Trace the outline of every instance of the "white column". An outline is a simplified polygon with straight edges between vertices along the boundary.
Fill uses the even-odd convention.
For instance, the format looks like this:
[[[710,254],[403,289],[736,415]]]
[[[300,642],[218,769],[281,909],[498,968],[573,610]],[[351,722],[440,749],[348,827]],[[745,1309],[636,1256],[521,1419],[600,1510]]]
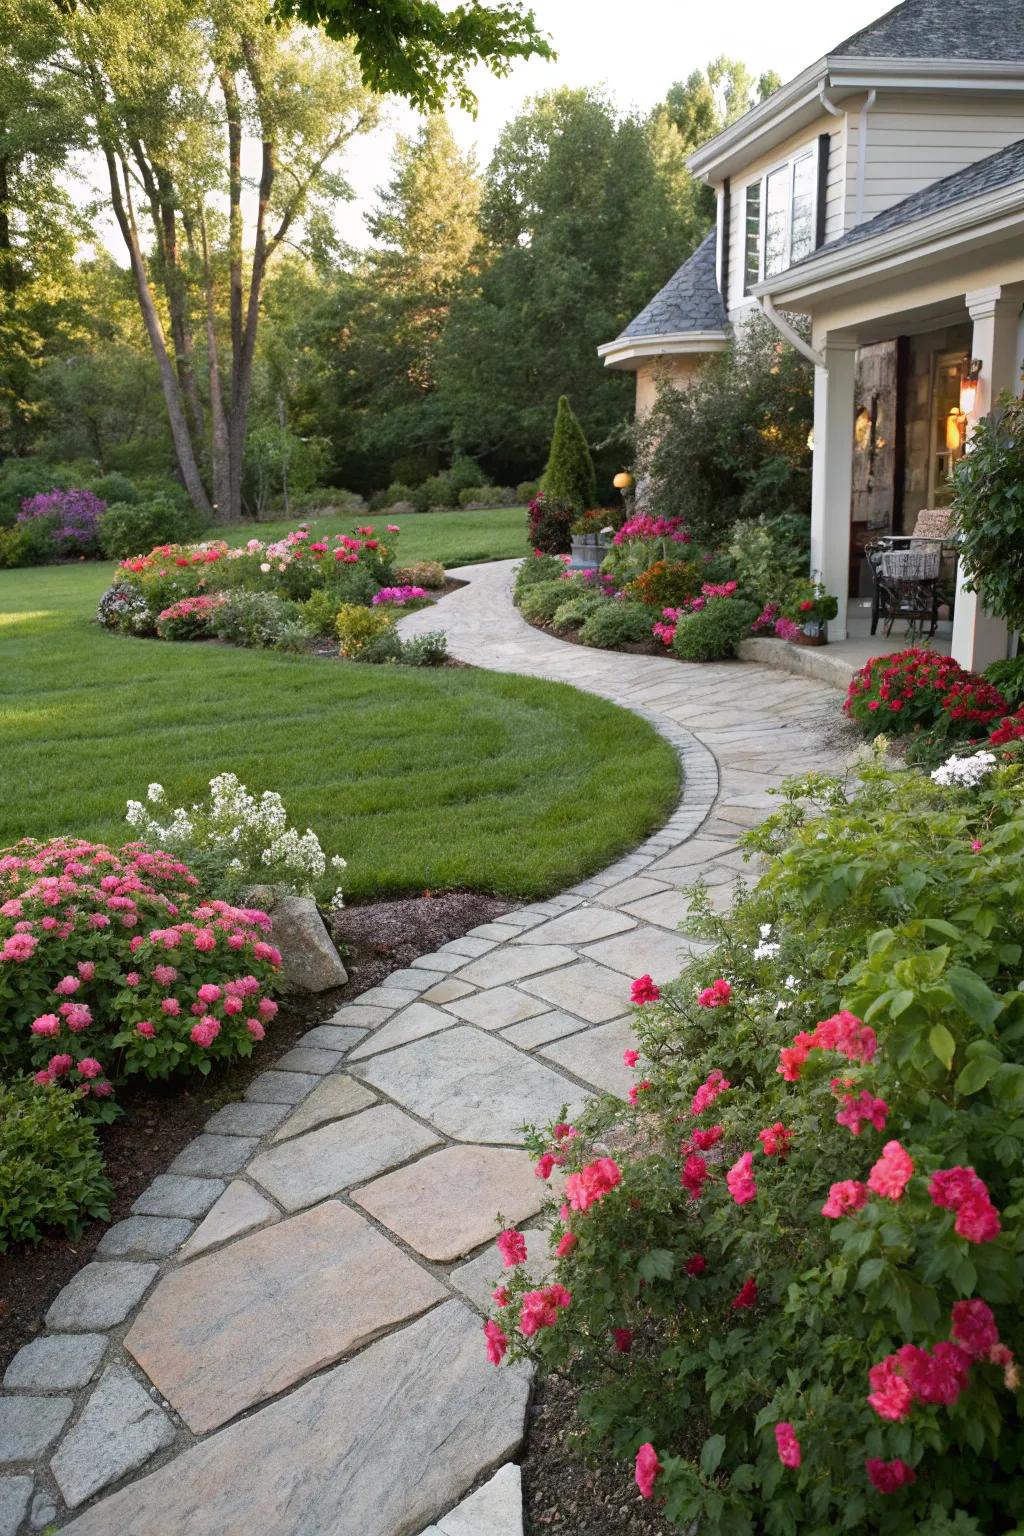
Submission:
[[[974,409],[968,417],[967,428],[969,437],[979,420],[990,412],[999,394],[1005,389],[1018,390],[1020,382],[1021,360],[1018,343],[1018,324],[1021,312],[1021,297],[1006,296],[999,286],[966,293],[966,303],[973,322],[972,357],[982,363]],[[961,566],[957,574],[957,589],[953,628],[952,655],[963,667],[980,672],[991,663],[1006,658],[1009,638],[1006,624],[985,609],[978,593],[966,591],[964,585],[965,576]]]
[[[856,341],[825,338],[820,350],[826,364],[815,368],[814,409],[814,445],[812,466],[811,571],[838,600],[838,616],[829,624],[829,639],[844,640],[847,632],[847,606],[849,585]]]

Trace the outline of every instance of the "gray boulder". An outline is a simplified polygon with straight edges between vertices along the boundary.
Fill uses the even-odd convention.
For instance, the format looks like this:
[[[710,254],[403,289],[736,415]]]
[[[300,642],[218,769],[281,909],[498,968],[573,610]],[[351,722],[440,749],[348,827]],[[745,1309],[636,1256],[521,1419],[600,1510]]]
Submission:
[[[278,900],[271,909],[272,939],[282,954],[282,979],[285,990],[317,993],[344,985],[348,979],[346,970],[312,899],[289,895]]]

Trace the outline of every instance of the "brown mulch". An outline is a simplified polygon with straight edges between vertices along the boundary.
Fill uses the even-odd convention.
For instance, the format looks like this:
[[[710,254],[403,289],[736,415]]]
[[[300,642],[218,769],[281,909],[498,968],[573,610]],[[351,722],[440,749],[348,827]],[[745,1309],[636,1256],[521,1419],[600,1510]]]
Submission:
[[[124,1117],[99,1132],[113,1192],[110,1221],[92,1221],[75,1242],[59,1234],[0,1255],[0,1376],[17,1350],[42,1329],[42,1317],[57,1293],[90,1258],[108,1226],[128,1216],[132,1204],[155,1175],[161,1174],[219,1106],[238,1098],[254,1076],[272,1066],[312,1024],[348,1002],[415,958],[506,912],[514,905],[469,891],[383,902],[345,910],[334,924],[337,942],[342,947],[350,978],[346,987],[307,999],[290,998],[283,1006],[266,1038],[248,1060],[226,1066],[200,1082],[129,1085],[118,1094]]]
[[[528,1411],[525,1451],[522,1459],[525,1536],[678,1536],[678,1527],[669,1526],[654,1504],[641,1498],[629,1464],[607,1461],[592,1463],[583,1459],[577,1444],[576,1402],[579,1390],[565,1377],[553,1375],[540,1379]]]

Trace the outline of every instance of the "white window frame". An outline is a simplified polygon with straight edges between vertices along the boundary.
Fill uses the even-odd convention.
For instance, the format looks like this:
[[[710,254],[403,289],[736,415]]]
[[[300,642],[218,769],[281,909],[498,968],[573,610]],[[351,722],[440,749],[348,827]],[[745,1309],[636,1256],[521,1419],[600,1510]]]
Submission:
[[[746,260],[746,202],[748,189],[755,184],[760,187],[760,201],[758,239],[758,265],[757,282],[763,281],[765,277],[766,222],[769,178],[782,170],[788,171],[789,187],[786,208],[784,243],[786,261],[779,271],[786,271],[792,264],[792,232],[795,168],[799,161],[810,158],[812,166],[813,196],[812,205],[812,248],[813,252],[813,233],[817,227],[819,195],[819,142],[816,138],[770,166],[758,176],[745,183],[742,189],[743,199],[742,231],[743,235],[743,275],[744,295],[748,291],[749,281]]]

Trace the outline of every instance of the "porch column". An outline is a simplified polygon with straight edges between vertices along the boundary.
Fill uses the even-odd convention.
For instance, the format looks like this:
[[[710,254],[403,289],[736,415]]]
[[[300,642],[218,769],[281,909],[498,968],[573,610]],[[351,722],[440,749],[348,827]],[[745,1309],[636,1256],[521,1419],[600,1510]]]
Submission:
[[[819,578],[838,601],[838,616],[827,626],[831,641],[846,639],[850,557],[856,341],[826,337],[819,349],[825,364],[815,368],[814,409],[814,446],[812,467],[811,538],[811,575]]]
[[[1019,388],[1021,364],[1017,341],[1022,299],[1005,295],[1000,286],[966,293],[966,303],[973,322],[972,357],[982,363],[974,410],[967,418],[968,437],[979,421],[990,412],[999,394],[1005,390]],[[951,655],[965,668],[980,672],[991,663],[1006,658],[1009,638],[1006,624],[985,609],[978,593],[965,591],[963,568],[958,566]]]

